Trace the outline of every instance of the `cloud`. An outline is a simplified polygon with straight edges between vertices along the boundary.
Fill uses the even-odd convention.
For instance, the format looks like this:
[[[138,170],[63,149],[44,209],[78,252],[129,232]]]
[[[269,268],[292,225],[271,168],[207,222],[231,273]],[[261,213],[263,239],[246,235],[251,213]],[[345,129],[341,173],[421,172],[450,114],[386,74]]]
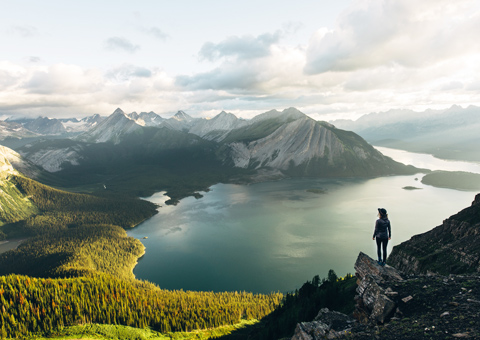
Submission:
[[[250,59],[242,59],[238,60],[227,59],[222,62],[220,66],[216,67],[210,71],[187,76],[181,75],[176,77],[176,85],[188,90],[208,90],[229,91],[233,94],[238,95],[250,95],[263,96],[283,91],[283,89],[297,86],[306,81],[302,73],[302,66],[304,63],[304,51],[296,47],[281,47],[273,44],[270,48],[268,56]]]
[[[157,39],[162,41],[166,41],[169,36],[169,35],[162,31],[160,28],[152,26],[153,27],[143,28],[143,29],[146,33],[152,36]]]
[[[60,94],[65,93],[69,94],[76,93],[92,93],[102,87],[102,79],[101,75],[98,71],[87,69],[85,70],[78,66],[74,65],[57,64],[49,67],[43,67],[35,69],[29,76],[22,86],[28,93],[45,95],[48,94]]]
[[[200,59],[203,60],[214,61],[223,58],[233,57],[239,60],[243,60],[264,57],[270,55],[270,47],[274,44],[278,43],[281,36],[280,30],[273,33],[266,33],[256,37],[249,35],[241,37],[235,36],[230,37],[217,44],[210,42],[205,43],[202,47],[199,53]]]
[[[26,71],[23,67],[7,61],[0,61],[0,92],[5,90],[5,92],[14,87],[18,84],[21,79],[25,77]]]
[[[18,35],[24,38],[30,38],[35,37],[39,35],[37,28],[33,26],[29,25],[17,25],[10,27],[8,31],[15,35]]]
[[[106,72],[96,69],[83,68],[76,65],[56,64],[49,66],[44,66],[30,63],[22,66],[9,62],[0,62],[0,110],[3,114],[29,116],[47,115],[51,117],[79,117],[95,113],[109,114],[118,106],[125,110],[138,111],[176,112],[180,107],[184,107],[184,99],[176,90],[173,79],[160,69],[148,69],[140,66],[130,65],[122,65],[114,67]]]
[[[42,59],[39,57],[35,56],[31,56],[26,59],[31,63],[39,63]]]
[[[354,2],[338,19],[334,31],[320,31],[313,35],[309,43],[305,68],[306,74],[317,74],[331,71],[338,72],[352,71],[365,68],[396,64],[406,67],[422,67],[471,52],[479,49],[475,32],[480,31],[480,18],[478,14],[464,9],[476,6],[473,0],[460,0],[453,3],[446,0],[424,0],[420,2],[412,0],[363,0]]]
[[[105,74],[107,78],[114,80],[121,81],[125,81],[135,77],[144,78],[148,78],[152,76],[152,71],[146,68],[133,65],[129,64],[123,64],[123,65],[113,68],[109,70]]]
[[[133,53],[140,49],[140,46],[134,44],[125,38],[121,37],[111,37],[104,41],[104,43],[105,47],[109,50],[116,51],[124,51],[129,53]]]

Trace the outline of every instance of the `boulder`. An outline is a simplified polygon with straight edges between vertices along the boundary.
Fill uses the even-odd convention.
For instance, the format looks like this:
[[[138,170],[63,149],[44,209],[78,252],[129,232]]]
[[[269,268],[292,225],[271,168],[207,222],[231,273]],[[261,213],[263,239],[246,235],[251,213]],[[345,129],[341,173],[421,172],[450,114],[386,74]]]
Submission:
[[[370,322],[383,324],[387,319],[396,310],[396,304],[389,296],[395,295],[391,288],[387,286],[395,282],[399,282],[403,280],[402,274],[394,268],[387,265],[381,266],[366,254],[360,252],[355,265],[358,286],[356,300],[356,309],[354,313],[355,318],[362,323],[368,323]]]
[[[350,332],[355,323],[354,319],[344,314],[335,311],[331,311],[327,308],[322,308],[318,314],[312,322],[304,322],[297,324],[292,340],[306,340],[329,339],[335,339],[341,337],[346,333]]]

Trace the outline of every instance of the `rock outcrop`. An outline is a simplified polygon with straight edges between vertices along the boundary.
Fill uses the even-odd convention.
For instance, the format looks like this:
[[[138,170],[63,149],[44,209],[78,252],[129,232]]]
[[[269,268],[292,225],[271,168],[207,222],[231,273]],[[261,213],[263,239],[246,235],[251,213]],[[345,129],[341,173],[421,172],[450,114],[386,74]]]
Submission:
[[[403,281],[403,276],[399,271],[389,265],[381,266],[371,258],[361,252],[358,257],[355,266],[358,287],[357,288],[355,318],[363,323],[384,323],[388,317],[392,315],[396,308],[396,304],[390,297],[397,294],[389,287],[393,283]]]
[[[322,308],[313,322],[304,322],[297,324],[296,330],[292,340],[330,339],[335,339],[351,332],[356,323],[354,319],[344,314],[335,311],[331,311],[327,308]]]
[[[352,317],[323,308],[313,321],[298,323],[292,340],[345,339],[367,340],[376,339],[388,340],[401,339],[452,339],[459,338],[480,339],[480,325],[478,321],[480,317],[480,275],[429,275],[407,276],[391,266],[380,266],[371,258],[360,252],[355,265],[358,287],[357,286],[356,307]]]
[[[441,225],[423,234],[413,236],[410,240],[394,247],[388,261],[389,264],[408,274],[417,274],[436,273],[446,275],[451,274],[480,273],[480,194],[477,194],[471,206],[443,221]]]

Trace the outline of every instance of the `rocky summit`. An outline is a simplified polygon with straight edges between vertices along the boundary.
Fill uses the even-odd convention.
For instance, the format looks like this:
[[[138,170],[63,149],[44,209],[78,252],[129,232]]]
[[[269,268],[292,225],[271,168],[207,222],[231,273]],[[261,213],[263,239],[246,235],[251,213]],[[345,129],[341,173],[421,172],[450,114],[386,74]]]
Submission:
[[[380,266],[367,255],[360,253],[355,264],[358,287],[357,286],[356,305],[353,317],[322,308],[314,321],[298,323],[292,340],[345,339],[480,339],[480,275],[408,275],[388,265]]]

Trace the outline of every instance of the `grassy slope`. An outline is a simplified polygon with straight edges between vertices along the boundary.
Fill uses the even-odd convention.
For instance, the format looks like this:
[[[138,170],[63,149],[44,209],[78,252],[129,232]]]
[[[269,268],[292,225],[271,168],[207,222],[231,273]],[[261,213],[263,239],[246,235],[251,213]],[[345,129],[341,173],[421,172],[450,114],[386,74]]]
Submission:
[[[19,221],[38,213],[38,209],[29,199],[25,194],[19,191],[19,190],[11,180],[12,175],[8,176],[2,173],[0,176],[0,226],[10,223]],[[1,233],[0,238],[1,240]]]
[[[136,339],[141,340],[145,339],[152,340],[182,340],[209,339],[221,337],[232,333],[241,331],[246,328],[257,324],[258,320],[253,319],[251,320],[243,320],[238,324],[222,326],[210,329],[201,330],[197,330],[189,332],[172,332],[162,333],[154,331],[150,329],[143,329],[119,325],[113,325],[91,324],[66,327],[64,329],[56,331],[47,338],[37,338],[38,340],[57,339],[79,339],[83,338],[87,339],[104,340],[125,340]]]

